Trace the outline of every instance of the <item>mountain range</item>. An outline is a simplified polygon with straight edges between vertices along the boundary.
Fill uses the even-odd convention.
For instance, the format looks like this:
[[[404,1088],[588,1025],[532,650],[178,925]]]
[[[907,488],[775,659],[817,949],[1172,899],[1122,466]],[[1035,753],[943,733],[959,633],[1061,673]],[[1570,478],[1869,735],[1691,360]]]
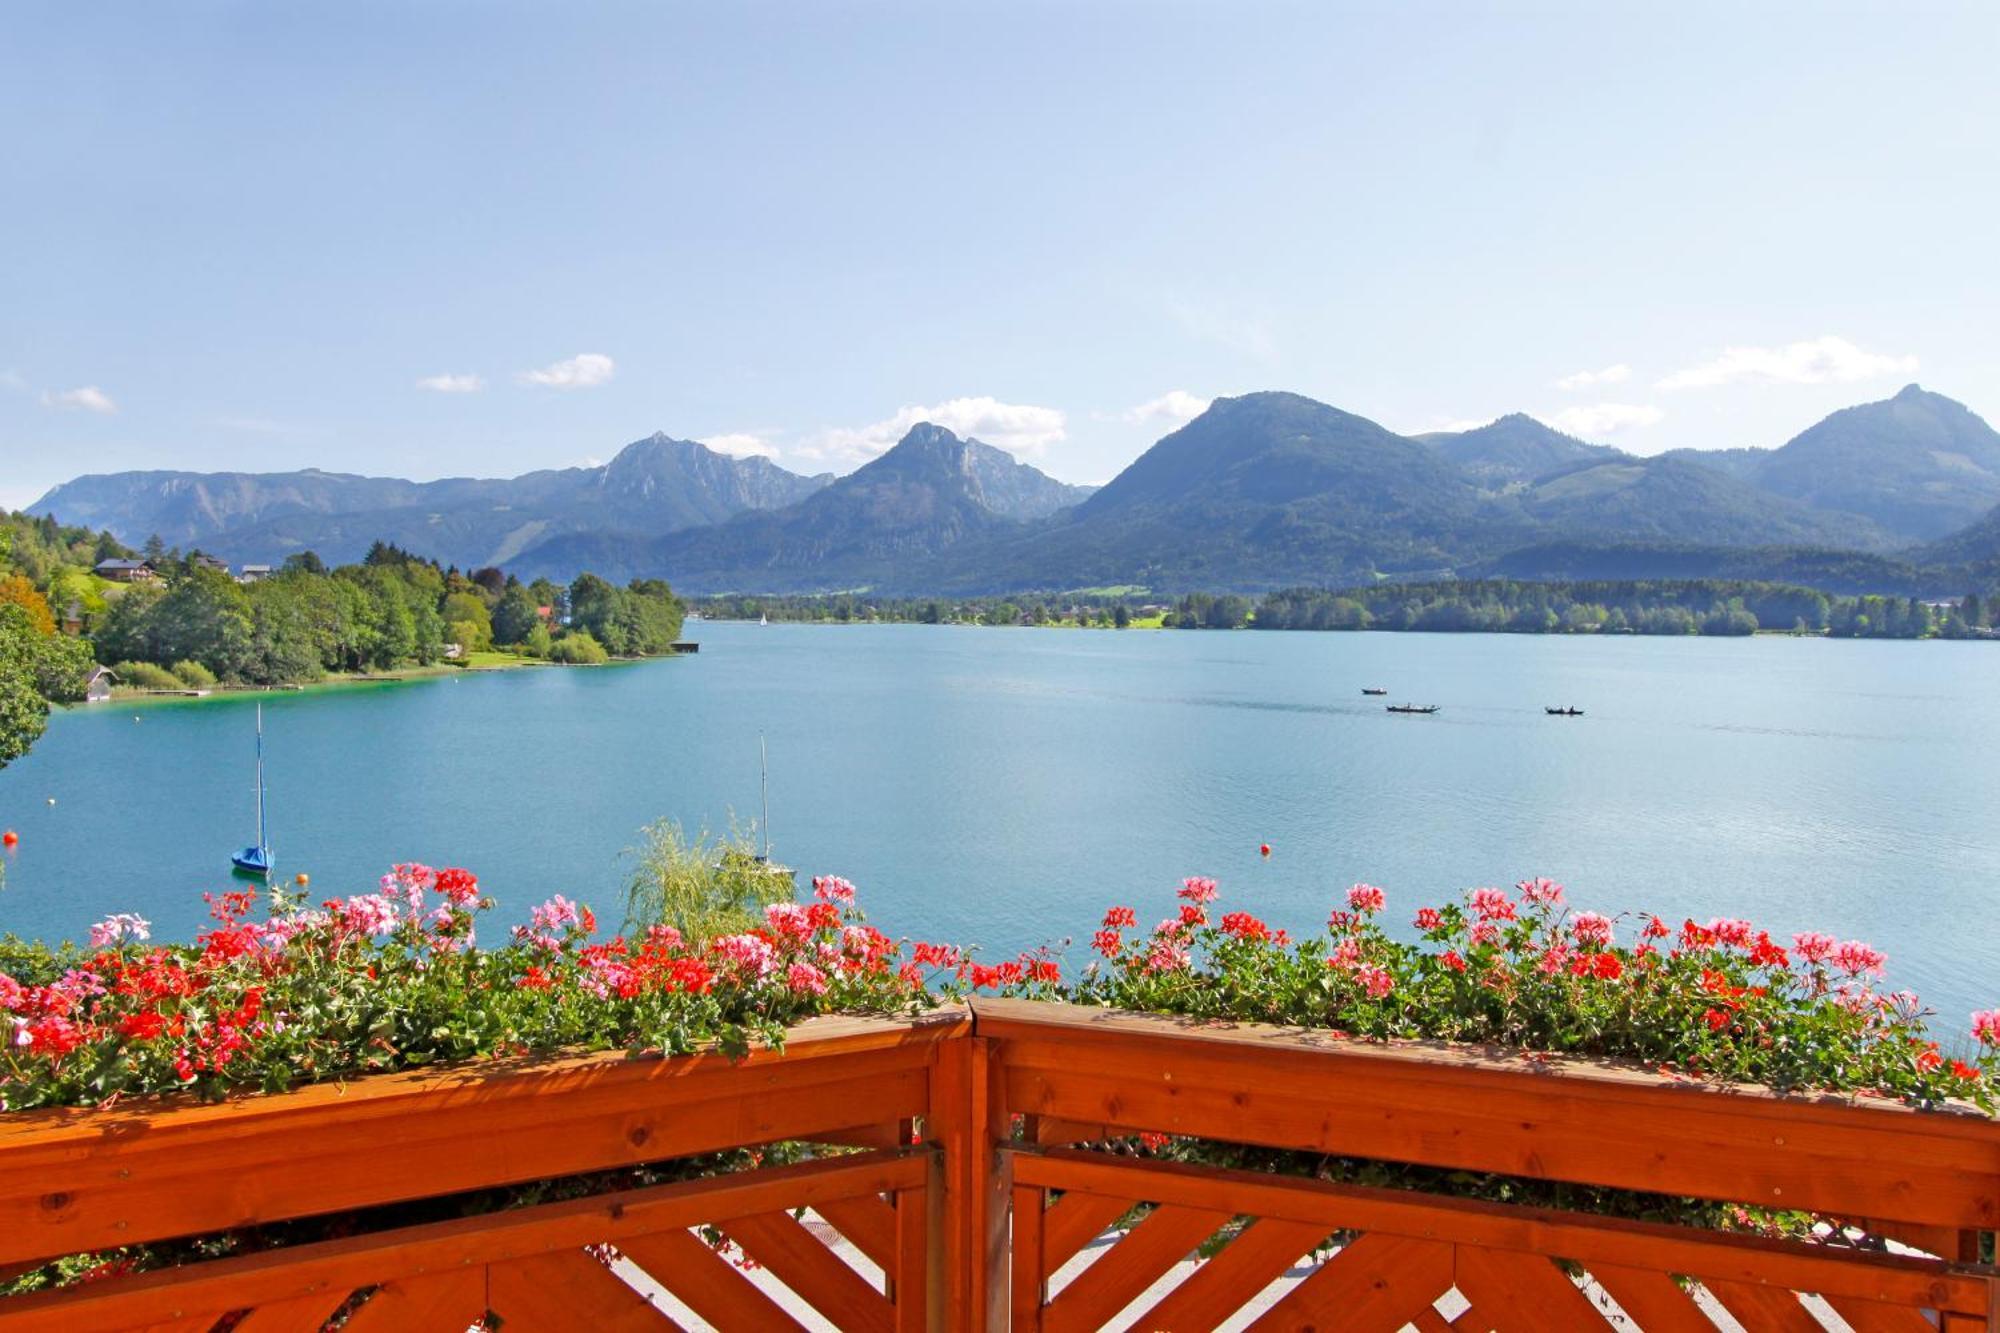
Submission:
[[[29,509],[32,513],[58,512],[69,520],[132,535],[134,545],[155,534],[169,545],[194,547],[231,560],[272,561],[307,548],[336,563],[356,559],[377,539],[468,567],[503,564],[542,542],[563,534],[612,530],[652,535],[716,523],[744,510],[785,507],[831,484],[833,475],[801,476],[760,457],[733,458],[696,443],[657,434],[627,445],[606,465],[530,472],[510,479],[452,478],[423,483],[312,470],[282,473],[123,472],[82,477],[55,488]]]
[[[462,567],[497,564],[524,575],[568,577],[585,567],[611,578],[663,576],[685,591],[801,592],[867,588],[912,594],[1139,585],[1158,590],[1242,590],[1558,566],[1571,578],[1614,566],[1630,578],[1697,567],[1787,567],[1860,582],[1921,582],[1919,570],[2000,567],[2000,435],[1963,405],[1912,384],[1890,399],[1838,411],[1776,449],[1680,450],[1647,458],[1571,437],[1520,413],[1465,431],[1404,437],[1366,418],[1287,392],[1225,398],[1153,446],[1101,489],[1065,485],[996,448],[926,423],[849,475],[800,476],[761,458],[736,458],[661,433],[629,444],[605,466],[421,483],[308,470],[281,474],[131,472],[82,477],[57,487],[29,508],[141,542],[151,535],[237,561],[271,561],[310,548],[332,562],[355,559],[378,538]]]

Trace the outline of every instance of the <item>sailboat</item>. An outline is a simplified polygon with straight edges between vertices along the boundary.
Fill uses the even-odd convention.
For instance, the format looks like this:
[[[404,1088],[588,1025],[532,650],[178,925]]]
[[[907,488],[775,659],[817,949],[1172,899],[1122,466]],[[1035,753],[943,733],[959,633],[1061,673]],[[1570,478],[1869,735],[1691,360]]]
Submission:
[[[756,874],[777,877],[789,886],[796,884],[796,870],[773,861],[769,831],[768,767],[764,736],[760,731],[759,740],[760,762],[760,792],[763,814],[761,851],[745,851],[727,844],[715,867],[719,872],[735,868],[746,869]]]
[[[265,788],[261,702],[257,705],[256,724],[256,843],[243,848],[231,858],[235,870],[246,875],[265,876],[271,872],[274,861],[267,835],[265,821]]]
[[[761,832],[763,836],[763,850],[755,859],[765,873],[780,876],[788,882],[796,882],[796,872],[791,868],[772,862],[769,822],[768,766],[765,736],[760,732],[759,739],[760,761],[760,794],[763,815]]]

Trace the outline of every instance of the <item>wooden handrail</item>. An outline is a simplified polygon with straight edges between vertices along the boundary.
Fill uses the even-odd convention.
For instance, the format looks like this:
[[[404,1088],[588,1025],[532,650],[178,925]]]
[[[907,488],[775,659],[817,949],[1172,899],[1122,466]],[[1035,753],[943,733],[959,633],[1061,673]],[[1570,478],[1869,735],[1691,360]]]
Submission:
[[[1425,1043],[1374,1043],[1258,1024],[1211,1023],[1051,1003],[982,998],[972,1003],[976,1033],[995,1045],[1006,1112],[1048,1117],[1084,1133],[1153,1131],[1221,1141],[1948,1227],[2000,1228],[2000,1123],[1973,1110],[1920,1111],[1880,1099],[1779,1093],[1661,1076],[1634,1066]]]
[[[0,1115],[0,1265],[23,1261],[791,1139],[836,1140],[857,1130],[923,1116],[935,1048],[969,1031],[965,1010],[949,1008],[914,1018],[822,1017],[793,1028],[782,1052],[758,1051],[739,1061],[714,1052],[666,1059],[613,1052],[380,1075],[210,1103],[174,1098],[137,1098],[108,1110],[65,1109]]]

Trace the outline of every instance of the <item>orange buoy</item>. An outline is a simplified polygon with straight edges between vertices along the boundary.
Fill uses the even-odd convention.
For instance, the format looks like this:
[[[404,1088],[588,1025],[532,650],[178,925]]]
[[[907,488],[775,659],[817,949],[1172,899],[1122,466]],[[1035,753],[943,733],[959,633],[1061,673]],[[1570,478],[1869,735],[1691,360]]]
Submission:
[[[18,845],[19,839],[18,834],[10,829],[0,834],[0,844],[10,849]]]
[[[1268,859],[1271,854],[1271,848],[1268,843],[1260,844],[1260,855],[1264,858]]]
[[[299,872],[295,878],[295,883],[301,887],[306,887],[309,883],[309,876],[303,872]]]

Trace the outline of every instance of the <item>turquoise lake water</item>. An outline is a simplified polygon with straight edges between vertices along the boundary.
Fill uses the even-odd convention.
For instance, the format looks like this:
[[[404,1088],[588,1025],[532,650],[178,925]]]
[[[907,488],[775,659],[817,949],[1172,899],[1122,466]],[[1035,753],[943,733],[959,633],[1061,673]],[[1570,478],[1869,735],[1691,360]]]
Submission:
[[[367,890],[392,860],[472,867],[512,923],[549,892],[568,892],[617,920],[627,849],[654,817],[717,828],[758,813],[757,733],[767,734],[776,854],[802,872],[847,875],[883,929],[1006,950],[1089,933],[1107,902],[1134,903],[1145,926],[1168,913],[1181,876],[1215,875],[1231,905],[1310,929],[1354,880],[1386,886],[1394,920],[1460,889],[1545,873],[1566,882],[1577,905],[1679,916],[1745,915],[1778,933],[1811,927],[1868,940],[1890,953],[1892,981],[1919,989],[1951,1032],[2000,993],[2000,649],[1991,644],[1289,633],[1128,633],[899,626],[692,624],[699,656],[593,670],[530,670],[265,698],[272,834],[282,874],[309,871],[316,896]],[[0,822],[21,834],[0,892],[0,932],[77,935],[107,911],[139,911],[161,936],[190,936],[203,918],[199,892],[229,886],[227,858],[252,832],[252,705],[248,700],[91,707],[59,715],[35,751],[0,774]],[[1389,716],[1361,687],[1444,707],[1432,717]],[[1545,717],[1547,703],[1587,708],[1579,719]]]

